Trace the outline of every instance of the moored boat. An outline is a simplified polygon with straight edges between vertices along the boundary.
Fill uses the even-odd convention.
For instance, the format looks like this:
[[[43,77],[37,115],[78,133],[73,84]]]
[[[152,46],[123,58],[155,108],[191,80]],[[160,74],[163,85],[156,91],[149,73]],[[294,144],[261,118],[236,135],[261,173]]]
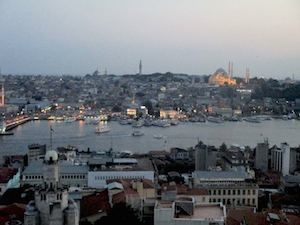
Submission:
[[[141,131],[139,130],[135,130],[132,132],[132,136],[142,136],[145,134]]]

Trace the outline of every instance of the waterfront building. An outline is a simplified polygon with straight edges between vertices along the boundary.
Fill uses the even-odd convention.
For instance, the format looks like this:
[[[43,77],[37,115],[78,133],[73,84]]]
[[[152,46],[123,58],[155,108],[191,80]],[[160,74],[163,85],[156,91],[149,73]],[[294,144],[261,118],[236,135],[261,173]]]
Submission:
[[[276,145],[272,148],[271,149],[271,169],[275,171],[280,172],[283,176],[291,174],[290,173],[290,148],[289,144],[285,143],[281,143],[281,145],[279,149]]]
[[[236,171],[243,170],[247,164],[247,162],[243,152],[240,150],[230,150],[223,153],[224,165],[225,170],[229,170]]]
[[[171,148],[170,151],[170,158],[172,158],[174,160],[189,160],[190,158],[190,152],[188,150],[180,148]]]
[[[205,144],[201,145],[197,144],[195,148],[195,170],[199,170],[203,171],[207,170],[211,168],[215,168],[216,167],[217,151],[215,151],[211,149],[208,148],[208,146],[204,145]]]
[[[205,188],[209,190],[210,202],[216,203],[217,202],[221,202],[227,206],[245,206],[258,207],[258,185],[254,182],[253,177],[250,173],[243,171],[194,171],[192,174],[192,182],[194,187]]]
[[[197,145],[195,149],[195,170],[199,170],[204,171],[208,169],[208,149],[206,145]]]
[[[135,118],[137,115],[137,108],[127,108],[126,113],[127,116]]]
[[[172,225],[211,225],[209,224],[221,225],[225,224],[226,216],[226,207],[221,203],[212,203],[204,204],[196,203],[194,198],[190,197],[185,197],[183,198],[179,198],[174,201],[169,201],[157,200],[155,205],[154,212],[154,225],[163,225],[167,224]]]
[[[29,202],[26,208],[24,215],[24,225],[78,225],[80,216],[79,214],[79,210],[75,201],[71,198],[69,198],[69,194],[67,189],[63,187],[60,183],[60,174],[58,160],[58,156],[57,152],[53,150],[49,150],[45,155],[45,159],[43,163],[43,169],[42,174],[43,184],[38,186],[35,191],[34,200]]]
[[[268,168],[269,160],[268,161],[269,155],[269,144],[267,139],[263,141],[265,142],[259,143],[257,145],[255,151],[255,168],[260,170],[263,172],[267,172]]]
[[[28,147],[28,163],[29,163],[35,160],[41,159],[41,157],[44,157],[46,153],[46,145],[44,144],[45,145],[35,144],[30,144]]]
[[[179,112],[175,110],[160,110],[160,118],[163,119],[175,119],[179,118]]]

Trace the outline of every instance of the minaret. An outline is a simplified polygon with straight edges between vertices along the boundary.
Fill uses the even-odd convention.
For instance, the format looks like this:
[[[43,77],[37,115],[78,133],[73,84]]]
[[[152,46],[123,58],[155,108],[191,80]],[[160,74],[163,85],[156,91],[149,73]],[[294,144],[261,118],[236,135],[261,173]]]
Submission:
[[[4,78],[2,76],[1,71],[1,67],[0,70],[0,84],[1,88],[0,97],[0,107],[3,107],[5,104],[5,100],[4,85]]]
[[[139,65],[139,75],[142,75],[142,60],[140,60]]]
[[[249,68],[246,68],[245,82],[245,83],[249,83],[250,76],[250,72]]]
[[[231,67],[230,72],[231,72],[230,76],[232,79],[233,75],[233,62],[231,62]]]

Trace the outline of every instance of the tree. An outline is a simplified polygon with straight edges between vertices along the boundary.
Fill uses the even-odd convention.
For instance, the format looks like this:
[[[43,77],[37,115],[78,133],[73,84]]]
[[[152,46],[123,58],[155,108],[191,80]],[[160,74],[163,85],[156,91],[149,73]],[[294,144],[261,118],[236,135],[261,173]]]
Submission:
[[[223,142],[220,147],[220,149],[219,147],[220,151],[224,152],[225,151],[227,150],[227,147],[225,143]]]

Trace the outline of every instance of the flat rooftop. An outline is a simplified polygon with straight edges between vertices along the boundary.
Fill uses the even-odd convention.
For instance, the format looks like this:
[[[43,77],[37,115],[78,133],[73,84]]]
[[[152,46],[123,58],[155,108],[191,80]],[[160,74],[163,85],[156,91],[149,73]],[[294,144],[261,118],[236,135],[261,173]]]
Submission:
[[[224,220],[226,215],[224,214],[223,207],[222,207],[218,205],[196,205],[194,208],[194,210],[193,215],[181,214],[177,214],[177,217],[175,218],[182,218],[182,219],[186,218],[190,219],[207,220],[215,220],[219,221],[220,220]]]
[[[194,213],[193,218],[201,218],[205,219],[208,218],[216,220],[221,220],[225,218],[224,212],[223,211],[223,207],[216,205],[196,205],[194,209]]]

